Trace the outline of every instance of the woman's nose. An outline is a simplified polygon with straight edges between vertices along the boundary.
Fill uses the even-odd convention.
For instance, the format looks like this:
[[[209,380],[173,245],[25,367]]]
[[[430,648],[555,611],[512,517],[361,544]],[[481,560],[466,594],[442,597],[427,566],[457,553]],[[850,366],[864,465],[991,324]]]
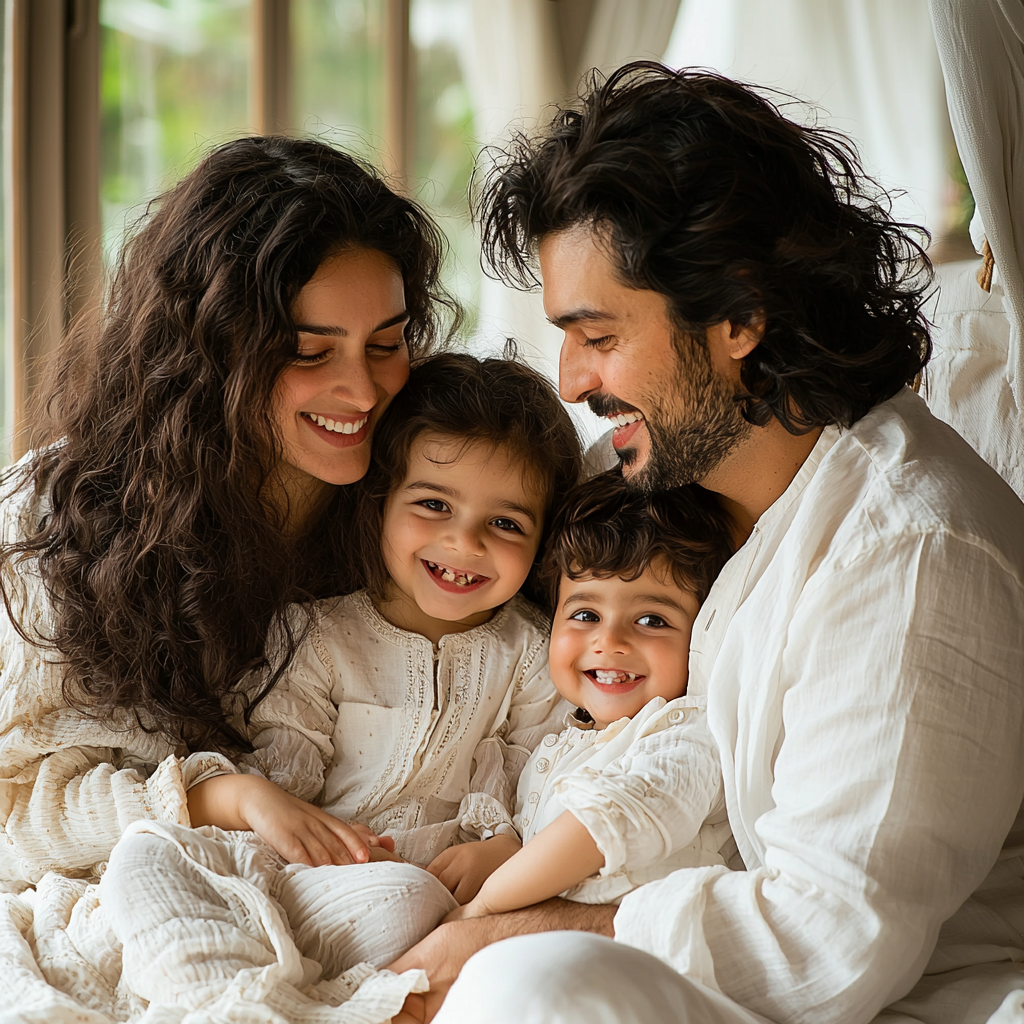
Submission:
[[[600,390],[602,382],[595,365],[592,352],[578,339],[567,332],[562,343],[559,360],[559,393],[561,398],[568,403],[577,403],[585,400],[588,395]]]
[[[360,410],[369,411],[377,402],[377,388],[365,356],[358,356],[338,361],[337,368],[331,387],[332,395],[355,406]]]

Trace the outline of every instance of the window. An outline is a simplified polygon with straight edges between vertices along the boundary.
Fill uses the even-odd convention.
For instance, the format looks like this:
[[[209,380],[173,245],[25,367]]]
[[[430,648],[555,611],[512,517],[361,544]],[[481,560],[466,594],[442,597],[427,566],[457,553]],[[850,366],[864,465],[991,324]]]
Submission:
[[[479,294],[477,248],[469,222],[466,189],[476,153],[470,103],[460,58],[467,45],[470,0],[2,0],[7,28],[4,43],[6,76],[15,86],[4,107],[11,218],[4,251],[17,254],[4,293],[8,303],[3,346],[8,369],[1,462],[26,450],[33,401],[61,334],[99,284],[124,235],[145,212],[147,202],[193,167],[210,146],[257,130],[312,135],[375,163],[431,210],[453,242],[448,285],[473,309]]]

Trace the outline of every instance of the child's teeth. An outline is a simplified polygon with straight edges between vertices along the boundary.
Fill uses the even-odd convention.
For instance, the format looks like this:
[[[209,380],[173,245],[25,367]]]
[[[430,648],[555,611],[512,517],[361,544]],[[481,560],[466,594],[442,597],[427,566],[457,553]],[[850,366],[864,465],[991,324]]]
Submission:
[[[636,675],[632,673],[621,672],[612,670],[598,670],[594,671],[595,678],[600,684],[609,685],[621,683],[628,681],[635,681]]]
[[[450,570],[446,568],[441,573],[442,577],[445,581],[452,582],[456,580],[455,574]]]

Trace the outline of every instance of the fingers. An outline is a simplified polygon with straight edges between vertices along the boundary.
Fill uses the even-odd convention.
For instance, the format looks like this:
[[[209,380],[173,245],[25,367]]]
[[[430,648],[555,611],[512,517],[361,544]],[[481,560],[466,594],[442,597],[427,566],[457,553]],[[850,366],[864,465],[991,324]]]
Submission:
[[[351,860],[338,861],[338,863],[366,863],[369,859],[369,852],[368,845],[359,834],[350,825],[324,813],[324,823],[331,833],[339,839],[349,854]]]
[[[460,904],[465,905],[474,899],[482,885],[482,880],[469,875],[464,875],[459,880],[455,889],[450,890],[455,898]]]
[[[426,869],[430,873],[443,882],[442,875],[457,853],[457,848],[449,847],[433,859]]]

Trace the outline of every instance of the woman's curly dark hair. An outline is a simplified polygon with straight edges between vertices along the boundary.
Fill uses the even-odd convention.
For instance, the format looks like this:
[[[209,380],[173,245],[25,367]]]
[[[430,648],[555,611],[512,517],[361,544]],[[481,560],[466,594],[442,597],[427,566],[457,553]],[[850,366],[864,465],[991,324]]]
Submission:
[[[410,320],[406,335],[412,356],[421,356],[446,334],[438,310],[447,309],[458,322],[458,306],[438,284],[445,244],[428,215],[352,158],[314,140],[249,136],[221,145],[152,205],[143,225],[122,249],[105,308],[88,336],[74,334],[65,341],[50,406],[54,444],[38,451],[14,484],[48,494],[52,510],[33,533],[0,549],[5,604],[17,623],[12,585],[20,564],[34,555],[54,612],[46,634],[25,639],[55,648],[66,667],[64,689],[68,705],[106,720],[133,720],[195,749],[244,750],[248,745],[234,715],[251,709],[276,683],[300,639],[286,614],[287,603],[351,590],[348,568],[345,488],[338,488],[305,537],[289,538],[276,511],[260,495],[281,451],[271,405],[276,380],[295,359],[298,339],[289,308],[325,257],[360,247],[386,255],[401,271]]]
[[[561,578],[577,579],[618,577],[629,582],[638,579],[657,559],[664,562],[678,587],[694,594],[703,604],[717,576],[734,552],[731,520],[714,495],[694,483],[654,494],[641,493],[626,484],[619,467],[589,479],[565,496],[552,526],[551,537],[540,565],[539,580],[549,611],[556,610]]]
[[[481,442],[503,450],[522,463],[546,494],[540,548],[523,592],[540,604],[535,576],[551,525],[552,513],[563,496],[578,482],[582,466],[582,450],[575,426],[551,383],[539,373],[514,358],[514,348],[509,347],[506,358],[478,359],[465,353],[442,353],[413,366],[407,385],[394,399],[376,427],[370,469],[353,490],[358,493],[355,527],[363,584],[377,600],[387,599],[390,581],[382,549],[382,530],[388,497],[401,485],[407,471],[410,453],[416,439],[427,432],[467,443]]]
[[[537,137],[518,136],[484,177],[475,206],[483,237],[483,259],[492,274],[521,289],[538,285],[534,269],[537,242],[547,235],[583,224],[605,234],[625,284],[665,295],[677,329],[699,339],[713,323],[764,324],[764,338],[742,364],[744,416],[760,426],[774,416],[792,433],[831,423],[848,426],[917,377],[930,355],[930,339],[921,307],[931,276],[923,229],[892,221],[887,198],[863,173],[850,142],[832,130],[796,125],[751,89],[714,74],[692,70],[674,71],[651,61],[623,66],[605,81],[593,72],[579,109],[563,109]]]

